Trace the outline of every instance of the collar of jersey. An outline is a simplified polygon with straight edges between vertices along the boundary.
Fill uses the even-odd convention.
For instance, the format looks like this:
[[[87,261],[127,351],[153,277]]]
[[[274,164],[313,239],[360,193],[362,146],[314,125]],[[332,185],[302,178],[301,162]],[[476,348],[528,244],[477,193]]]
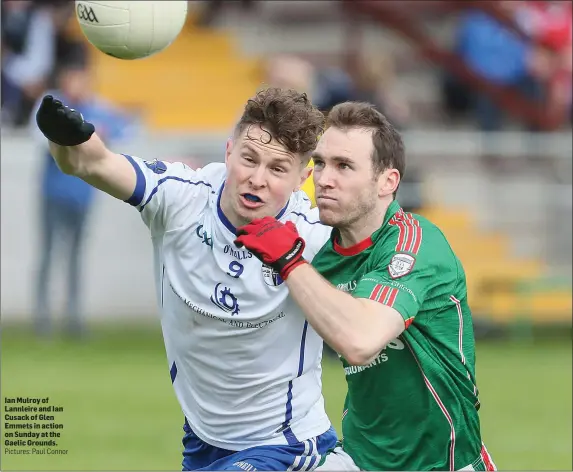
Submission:
[[[339,236],[337,233],[334,237],[332,242],[334,251],[339,254],[345,256],[353,256],[358,254],[365,250],[373,245],[373,240],[370,236],[356,244],[352,246],[348,247],[343,247],[339,245],[338,240]]]
[[[370,236],[354,245],[349,247],[344,247],[340,246],[339,241],[340,236],[338,231],[332,231],[332,245],[335,252],[344,256],[355,256],[373,245],[377,237],[395,214],[401,210],[399,203],[396,200],[392,201],[387,209],[383,225]]]
[[[228,219],[222,210],[220,204],[220,202],[224,186],[224,182],[220,188],[217,199],[217,213],[220,220],[227,229],[235,235],[236,235],[236,229],[232,223]],[[290,201],[290,199],[287,203],[275,218],[278,220],[283,216],[287,209]]]

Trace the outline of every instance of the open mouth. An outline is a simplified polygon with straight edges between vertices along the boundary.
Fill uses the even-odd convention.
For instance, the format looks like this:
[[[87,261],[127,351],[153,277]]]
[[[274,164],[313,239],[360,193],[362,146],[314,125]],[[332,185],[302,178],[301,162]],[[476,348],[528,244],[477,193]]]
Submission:
[[[251,194],[247,193],[242,195],[247,201],[255,203],[262,203],[262,201],[258,196]]]
[[[241,198],[242,206],[248,209],[253,210],[257,209],[263,206],[265,204],[264,203],[261,198],[255,195],[248,193],[244,193],[246,194],[241,194]]]

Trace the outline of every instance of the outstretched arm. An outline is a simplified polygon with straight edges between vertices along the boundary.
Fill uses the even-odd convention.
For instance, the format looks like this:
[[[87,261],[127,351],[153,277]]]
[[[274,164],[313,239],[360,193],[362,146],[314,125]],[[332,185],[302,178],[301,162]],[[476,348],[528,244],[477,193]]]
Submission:
[[[114,153],[108,149],[97,135],[92,124],[85,121],[78,111],[71,109],[49,95],[43,99],[36,115],[36,121],[39,129],[48,140],[50,152],[60,169],[67,174],[77,176],[91,185],[121,200],[127,200],[133,193],[136,186],[136,173],[132,165],[124,156]]]
[[[98,189],[103,191],[116,198],[126,200],[132,195],[136,184],[136,174],[134,168],[124,156],[110,151],[95,133],[85,142],[75,146],[62,146],[49,140],[49,149],[58,166],[64,173],[76,176]]]

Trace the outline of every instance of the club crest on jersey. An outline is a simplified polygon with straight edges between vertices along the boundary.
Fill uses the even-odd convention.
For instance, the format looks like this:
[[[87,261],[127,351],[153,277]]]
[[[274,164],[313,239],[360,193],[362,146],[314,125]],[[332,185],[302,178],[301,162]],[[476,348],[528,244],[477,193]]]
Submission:
[[[218,283],[215,287],[212,295],[210,299],[213,304],[214,304],[222,310],[233,315],[238,315],[240,310],[238,301],[237,297],[234,296],[229,288],[225,286],[221,289],[222,284]]]
[[[156,159],[152,161],[144,161],[145,165],[155,173],[160,174],[164,173],[167,169],[167,167],[165,163]]]
[[[264,264],[262,266],[262,272],[263,278],[266,284],[270,286],[278,286],[282,284],[284,280],[280,276],[278,272],[269,266]]]
[[[415,259],[412,255],[404,253],[396,253],[392,258],[388,267],[388,271],[391,277],[394,279],[405,276],[411,272],[413,268],[415,263]]]

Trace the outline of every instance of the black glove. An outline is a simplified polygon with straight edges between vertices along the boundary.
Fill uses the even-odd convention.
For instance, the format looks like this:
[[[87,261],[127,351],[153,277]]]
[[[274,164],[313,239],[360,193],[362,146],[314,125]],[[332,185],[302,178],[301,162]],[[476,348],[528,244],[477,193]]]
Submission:
[[[36,121],[39,128],[46,138],[50,141],[62,146],[75,146],[83,143],[89,140],[91,136],[95,131],[93,124],[86,122],[80,112],[66,106],[49,94],[43,98],[41,105],[36,114]]]

